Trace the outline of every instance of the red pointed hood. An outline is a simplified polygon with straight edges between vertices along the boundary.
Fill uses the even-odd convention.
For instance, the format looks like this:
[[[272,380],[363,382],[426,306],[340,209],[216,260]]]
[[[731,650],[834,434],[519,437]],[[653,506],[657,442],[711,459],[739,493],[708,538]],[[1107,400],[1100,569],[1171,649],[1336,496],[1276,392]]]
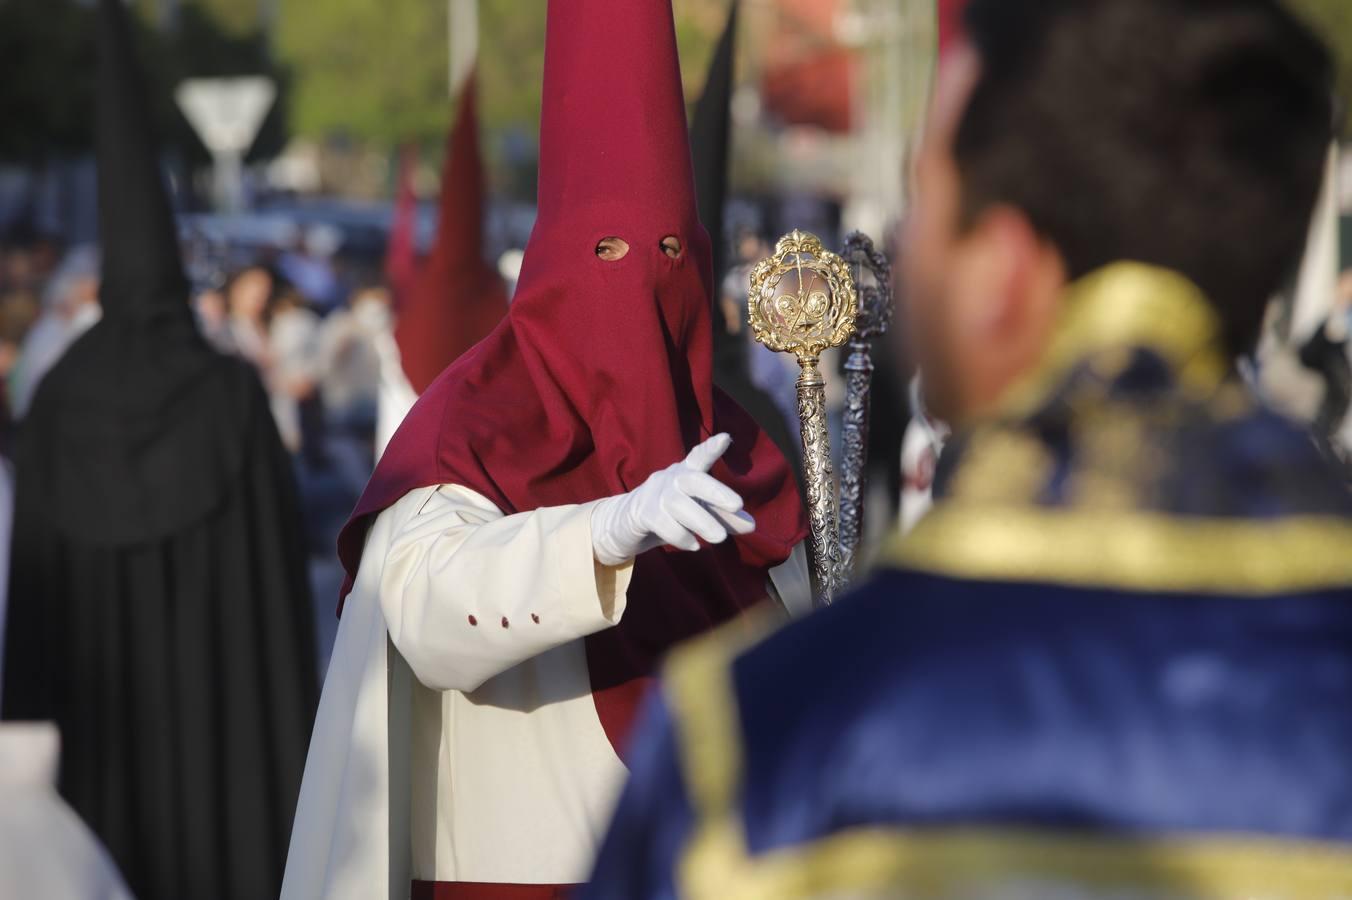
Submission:
[[[540,142],[539,221],[536,237],[553,235],[558,224],[594,223],[606,229],[622,225],[698,227],[684,100],[669,0],[575,0],[566,4],[552,3],[549,8]],[[616,223],[617,205],[631,221]]]
[[[607,434],[597,445],[617,489],[633,490],[664,460],[674,460],[713,431],[712,340],[712,261],[707,233],[699,222],[670,0],[555,0],[549,6],[540,148],[539,215],[528,245],[510,315],[532,377],[563,389],[573,414]],[[597,242],[611,236],[622,238],[631,248],[623,259],[609,262],[596,258]],[[659,245],[666,236],[677,236],[684,251],[679,259],[667,259]],[[578,447],[559,447],[560,462]]]
[[[957,40],[962,36],[964,30],[963,21],[967,0],[938,0],[938,31],[939,53],[943,53]]]
[[[484,260],[483,235],[484,175],[478,135],[476,77],[470,75],[462,90],[456,122],[449,134],[441,186],[439,219],[436,240],[430,255],[419,270],[407,295],[399,298],[395,333],[405,374],[415,391],[421,394],[448,365],[491,332],[507,311],[506,289],[496,270]]]
[[[340,540],[340,555],[351,579],[355,575],[369,518],[417,487],[451,482],[480,492],[507,514],[589,501],[630,491],[714,433],[729,432],[735,444],[712,473],[740,493],[758,525],[754,534],[691,554],[660,548],[638,557],[628,595],[634,599],[619,626],[586,639],[589,668],[599,716],[614,741],[620,742],[657,660],[670,646],[723,622],[765,597],[768,569],[782,562],[807,532],[793,473],[778,450],[747,414],[711,385],[711,248],[698,220],[670,0],[549,0],[538,215],[509,314],[493,334],[461,357],[425,392],[394,437]],[[627,241],[630,252],[619,261],[602,261],[595,253],[599,240],[614,236]],[[659,242],[674,234],[683,246],[679,259],[665,256]]]
[[[416,241],[417,200],[413,183],[416,153],[412,146],[405,146],[400,152],[394,213],[384,261],[384,275],[392,295],[396,309],[410,295],[416,280],[418,265]]]

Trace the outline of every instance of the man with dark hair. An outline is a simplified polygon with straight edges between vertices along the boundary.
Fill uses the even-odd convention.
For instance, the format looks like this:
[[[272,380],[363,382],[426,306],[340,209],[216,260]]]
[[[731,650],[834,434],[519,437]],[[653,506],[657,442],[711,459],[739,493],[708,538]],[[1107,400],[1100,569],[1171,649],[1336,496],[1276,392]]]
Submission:
[[[1234,374],[1234,356],[1252,344],[1265,303],[1298,259],[1334,120],[1327,52],[1273,0],[972,0],[961,36],[942,55],[906,238],[908,324],[932,410],[957,426],[941,467],[934,512],[889,551],[884,568],[850,598],[745,650],[717,638],[677,653],[630,752],[632,778],[586,897],[1226,898],[1346,895],[1352,869],[1352,497],[1302,431],[1254,405]]]

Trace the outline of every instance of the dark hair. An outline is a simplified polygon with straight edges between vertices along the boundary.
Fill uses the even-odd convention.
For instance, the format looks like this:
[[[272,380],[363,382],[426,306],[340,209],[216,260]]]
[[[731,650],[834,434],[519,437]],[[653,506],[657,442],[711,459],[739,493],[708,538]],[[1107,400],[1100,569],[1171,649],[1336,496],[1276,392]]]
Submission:
[[[1165,266],[1187,275],[1204,290],[1222,316],[1228,348],[1238,355],[1255,343],[1267,302],[1294,270],[1302,252],[1333,132],[1333,68],[1328,52],[1277,0],[972,0],[966,15],[967,33],[982,62],[982,73],[959,128],[954,151],[962,179],[966,222],[995,202],[1016,206],[1060,250],[1073,278],[1117,260],[1132,260]]]

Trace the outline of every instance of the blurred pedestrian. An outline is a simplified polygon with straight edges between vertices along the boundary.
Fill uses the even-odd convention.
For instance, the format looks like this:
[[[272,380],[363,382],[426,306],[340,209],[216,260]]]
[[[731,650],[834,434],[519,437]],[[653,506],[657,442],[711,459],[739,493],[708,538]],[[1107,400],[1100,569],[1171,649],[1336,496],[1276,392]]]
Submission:
[[[193,308],[196,315],[198,326],[204,337],[215,349],[225,353],[236,352],[230,328],[229,306],[223,289],[209,288],[198,293],[193,300]]]
[[[308,439],[312,442],[318,437],[320,409],[317,388],[320,319],[310,308],[307,298],[294,287],[285,285],[273,295],[267,310],[265,382],[271,397],[273,411],[283,443],[294,453],[300,452]]]
[[[900,505],[900,528],[903,533],[910,533],[933,506],[933,489],[939,462],[950,433],[946,424],[930,416],[924,407],[922,382],[919,375],[912,379],[910,387],[910,405],[913,415],[907,426],[902,446],[901,469],[903,478]]]
[[[24,339],[39,315],[39,304],[32,294],[21,290],[16,290],[0,296],[0,456],[8,460],[15,418],[9,400],[8,386],[13,375]],[[0,569],[0,578],[3,578],[4,569]]]
[[[347,305],[324,320],[318,336],[318,359],[317,368],[325,417],[330,425],[340,431],[358,433],[366,437],[369,446],[374,434],[380,385],[380,356],[377,344],[391,334],[392,320],[389,291],[378,285],[363,288],[355,292]]]
[[[266,379],[272,365],[268,332],[268,317],[277,280],[268,269],[262,266],[249,266],[235,273],[227,281],[224,289],[229,342],[238,355],[252,363]]]
[[[278,430],[287,449],[294,454],[302,450],[306,430],[306,405],[315,400],[318,357],[319,318],[309,307],[306,298],[290,285],[280,280],[267,267],[256,265],[241,270],[228,280],[224,291],[229,324],[219,340],[228,342],[233,351],[256,367],[267,390]]]
[[[297,229],[292,247],[278,256],[277,267],[280,275],[320,309],[327,312],[335,308],[342,300],[342,288],[333,262],[342,242],[342,233],[330,225],[315,225],[305,229]]]
[[[42,291],[42,310],[37,320],[25,336],[7,383],[10,407],[16,420],[24,417],[43,378],[60,359],[69,346],[100,319],[101,311],[98,301],[99,277],[99,250],[92,246],[82,246],[71,249]]]
[[[55,720],[61,731],[60,793],[107,846],[134,893],[144,900],[253,900],[276,895],[316,699],[314,636],[295,484],[254,369],[209,347],[195,324],[172,215],[149,128],[148,93],[134,61],[129,16],[121,0],[100,0],[96,130],[103,265],[99,295],[104,317],[70,348],[42,382],[16,442],[15,521],[0,714],[7,720]]]

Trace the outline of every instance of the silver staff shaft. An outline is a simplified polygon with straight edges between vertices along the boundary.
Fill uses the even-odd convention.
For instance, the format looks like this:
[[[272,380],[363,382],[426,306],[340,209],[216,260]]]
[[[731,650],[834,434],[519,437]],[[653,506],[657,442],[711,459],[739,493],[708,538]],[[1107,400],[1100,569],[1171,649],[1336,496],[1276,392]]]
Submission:
[[[818,603],[829,606],[842,588],[838,516],[827,419],[824,377],[818,366],[818,356],[799,358],[802,371],[797,383],[798,400],[808,509],[813,546],[813,573],[818,591]]]

